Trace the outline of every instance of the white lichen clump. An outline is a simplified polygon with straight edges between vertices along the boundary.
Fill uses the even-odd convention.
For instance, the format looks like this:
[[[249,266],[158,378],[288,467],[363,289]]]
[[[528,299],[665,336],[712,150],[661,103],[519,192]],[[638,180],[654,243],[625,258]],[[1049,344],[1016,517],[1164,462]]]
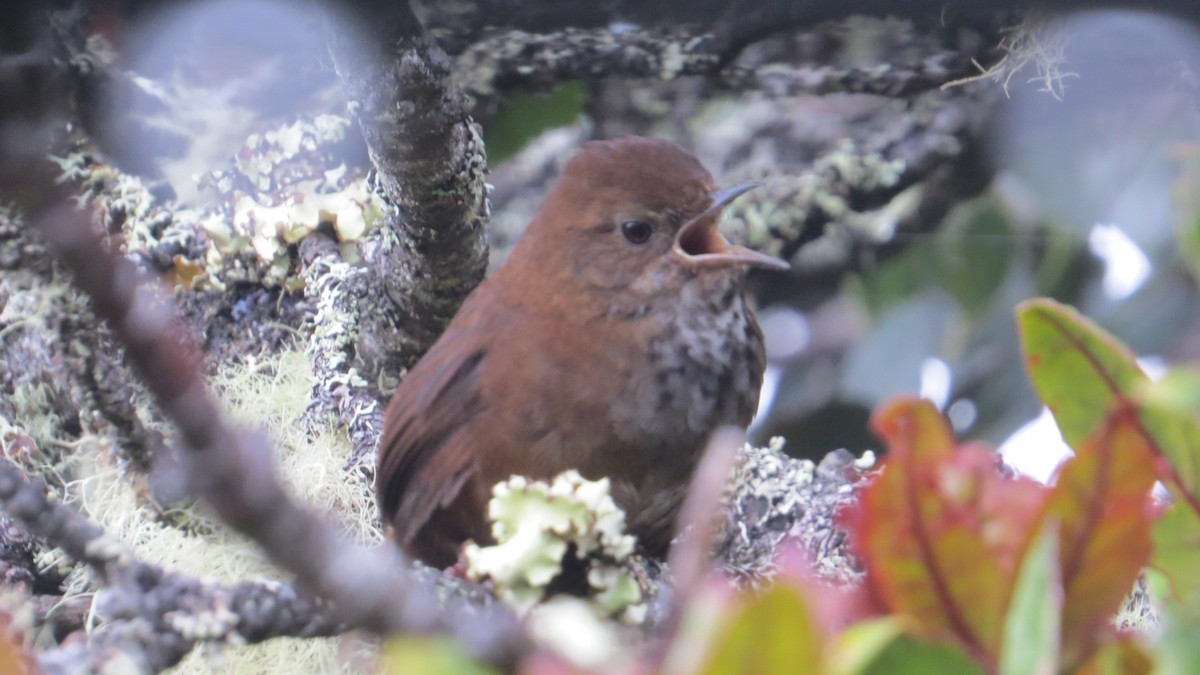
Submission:
[[[530,636],[539,644],[550,649],[579,668],[594,670],[620,671],[620,660],[629,654],[615,626],[597,615],[595,609],[584,600],[565,596],[558,596],[532,609],[527,623]]]
[[[609,480],[589,481],[573,470],[560,474],[549,483],[516,476],[495,486],[489,508],[493,536],[498,544],[486,547],[469,544],[465,551],[469,576],[476,581],[490,579],[498,596],[523,614],[544,598],[547,588],[563,569],[563,559],[572,543],[577,557],[587,563],[587,579],[592,591],[589,601],[602,613],[629,623],[640,623],[647,612],[636,577],[626,565],[634,549],[635,538],[624,533],[625,515],[611,498]]]
[[[329,149],[343,140],[351,124],[347,118],[331,115],[316,115],[311,121],[303,120],[248,137],[229,170],[212,172],[201,178],[201,185],[215,192],[220,207],[201,223],[212,244],[203,264],[216,273],[211,280],[216,288],[224,281],[240,281],[238,274],[228,268],[238,259],[244,265],[249,257],[261,276],[254,281],[296,290],[304,283],[294,272],[294,262],[290,248],[325,223],[332,228],[342,246],[343,258],[357,259],[356,244],[383,215],[384,206],[357,170],[352,170]]]

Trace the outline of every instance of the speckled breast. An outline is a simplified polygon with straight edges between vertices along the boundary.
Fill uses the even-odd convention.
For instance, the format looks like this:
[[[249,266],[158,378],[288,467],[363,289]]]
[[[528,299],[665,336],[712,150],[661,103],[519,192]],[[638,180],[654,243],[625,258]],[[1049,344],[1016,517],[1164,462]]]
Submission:
[[[654,374],[633,386],[613,413],[618,424],[625,423],[632,432],[631,440],[656,439],[664,449],[697,453],[713,429],[723,425],[748,426],[757,404],[765,363],[762,334],[741,292],[740,279],[724,277],[719,279],[698,279],[684,287],[684,291],[670,312],[655,313],[663,319],[648,344],[648,369]]]

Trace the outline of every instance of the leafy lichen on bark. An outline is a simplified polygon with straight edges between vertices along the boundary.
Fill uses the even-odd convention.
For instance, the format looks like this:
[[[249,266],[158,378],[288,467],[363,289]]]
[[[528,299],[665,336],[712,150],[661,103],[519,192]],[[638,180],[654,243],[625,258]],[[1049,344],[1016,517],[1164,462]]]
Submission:
[[[799,543],[820,577],[834,584],[854,584],[861,578],[861,566],[851,551],[848,534],[837,520],[839,510],[856,501],[856,490],[865,483],[871,459],[857,460],[846,450],[832,452],[818,464],[790,457],[782,452],[782,439],[776,439],[769,446],[758,448],[747,445],[738,456],[735,476],[731,478],[722,536],[716,554],[720,567],[743,581],[758,584],[773,577],[775,561],[785,546]]]
[[[339,257],[333,241],[319,233],[308,238],[300,247],[305,261],[305,295],[315,307],[307,352],[312,360],[314,373],[312,400],[318,405],[309,411],[332,411],[339,424],[344,425],[350,437],[351,451],[346,464],[359,478],[368,479],[374,475],[373,453],[382,429],[383,409],[371,392],[378,392],[381,383],[365,381],[352,361],[358,340],[360,317],[372,294],[365,269],[348,264]],[[307,418],[308,424],[318,423],[311,413]]]

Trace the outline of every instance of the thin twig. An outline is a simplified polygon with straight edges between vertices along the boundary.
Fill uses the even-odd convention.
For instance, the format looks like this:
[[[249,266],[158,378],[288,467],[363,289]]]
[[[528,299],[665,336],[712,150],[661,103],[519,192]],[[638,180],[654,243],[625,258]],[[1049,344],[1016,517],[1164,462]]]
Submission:
[[[662,627],[660,646],[665,650],[681,623],[687,600],[695,596],[695,592],[711,568],[710,555],[714,548],[725,493],[740,448],[744,442],[745,432],[733,427],[721,427],[713,433],[697,467],[679,515],[677,530],[680,536],[670,552],[668,562],[675,581],[671,604]]]

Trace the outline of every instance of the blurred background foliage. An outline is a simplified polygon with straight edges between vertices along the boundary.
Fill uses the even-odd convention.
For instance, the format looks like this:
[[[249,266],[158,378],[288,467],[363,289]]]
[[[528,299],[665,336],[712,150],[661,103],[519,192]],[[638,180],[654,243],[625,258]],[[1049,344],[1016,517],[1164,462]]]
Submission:
[[[863,423],[870,409],[896,393],[919,391],[938,402],[963,437],[1000,445],[1040,412],[1019,359],[1011,311],[1020,299],[1044,295],[1075,306],[1123,340],[1152,367],[1157,360],[1195,363],[1200,356],[1200,327],[1195,279],[1200,231],[1200,88],[1200,46],[1195,28],[1150,14],[1116,12],[1077,15],[1056,24],[1044,40],[1063,45],[1053,90],[1032,71],[1012,78],[988,131],[990,155],[998,174],[986,194],[956,207],[934,231],[901,240],[902,252],[845,278],[833,303],[844,305],[857,330],[842,350],[820,357],[805,349],[772,367],[781,369],[778,390],[768,416],[756,426],[757,436],[785,435],[792,450],[817,458],[834,447],[876,448]],[[1055,444],[1054,436],[1036,436],[1025,442]],[[1031,470],[1044,476],[1046,465]]]

